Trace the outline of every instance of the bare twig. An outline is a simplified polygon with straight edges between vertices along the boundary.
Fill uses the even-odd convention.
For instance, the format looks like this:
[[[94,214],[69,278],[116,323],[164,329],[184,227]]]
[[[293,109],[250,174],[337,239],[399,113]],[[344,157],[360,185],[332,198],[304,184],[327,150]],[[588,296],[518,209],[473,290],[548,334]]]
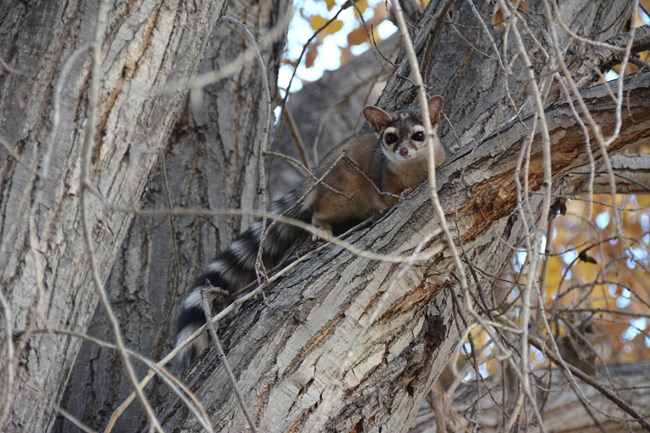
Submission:
[[[0,429],[4,426],[11,409],[13,401],[13,387],[15,379],[15,362],[14,355],[15,351],[13,339],[13,315],[10,307],[2,291],[0,291],[0,304],[2,308],[2,315],[4,319],[5,360],[4,367],[5,386],[6,390],[2,394],[3,403],[0,413]]]
[[[431,195],[431,199],[440,224],[445,234],[446,241],[451,251],[463,291],[467,293],[468,287],[467,280],[458,251],[449,228],[441,205],[438,197],[435,173],[435,154],[433,146],[433,130],[430,119],[425,86],[422,77],[420,73],[417,59],[413,45],[408,32],[401,7],[400,3],[398,0],[393,3],[397,23],[403,38],[411,71],[418,88],[418,98],[424,123],[428,152],[428,169],[429,187]]]
[[[422,63],[420,73],[421,76],[426,77],[427,75],[429,65],[434,43],[442,27],[442,25],[450,7],[452,6],[453,0],[447,0],[440,12],[436,18],[436,23],[431,31],[428,36],[424,54],[422,58]]]
[[[214,432],[213,431],[206,412],[198,398],[177,378],[168,371],[162,367],[161,362],[157,364],[136,352],[126,349],[126,353],[130,356],[137,359],[149,367],[150,378],[156,375],[169,386],[172,391],[182,400],[199,421],[204,429],[210,433]],[[118,351],[117,346],[108,342],[89,336],[89,335],[67,330],[55,329],[47,328],[49,329],[35,329],[33,333],[42,333],[50,335],[58,334],[76,338],[89,342],[99,347]],[[104,433],[112,431],[116,421],[127,407],[120,407],[114,413],[106,427]],[[144,380],[138,385],[142,390],[148,384],[148,380]],[[134,392],[130,395],[135,399],[136,394]]]
[[[635,411],[632,407],[590,376],[572,365],[567,363],[553,351],[548,349],[546,345],[540,340],[533,336],[529,336],[529,342],[539,350],[554,363],[570,371],[573,375],[594,388],[628,414],[647,431],[650,432],[650,425],[641,414]]]
[[[248,286],[233,295],[236,296],[240,293],[246,293],[236,299],[217,314],[211,318],[212,323],[217,323],[224,318],[233,312],[242,304],[258,296],[267,287],[282,277],[300,264],[315,256],[329,244],[324,244],[313,250],[282,268],[271,276],[267,282],[251,290]],[[183,349],[202,334],[206,329],[208,325],[203,325],[184,340],[176,345],[177,346],[155,365],[157,367],[163,367],[173,360]],[[136,398],[135,392],[132,392],[120,405],[113,413],[108,425],[114,425],[119,418]],[[150,368],[146,375],[139,384],[141,388],[145,387],[155,375],[155,371]],[[342,238],[366,224],[361,223],[338,237]],[[106,429],[105,433],[111,431]]]
[[[239,390],[238,385],[217,334],[214,324],[212,320],[212,316],[204,288],[201,292],[202,307],[209,332],[213,340],[218,355],[223,365],[237,399],[251,430],[255,433],[257,429],[250,413],[246,406],[244,399]]]
[[[82,422],[64,409],[60,406],[55,410],[65,418],[69,421],[75,426],[82,431],[86,433],[97,433],[96,431],[87,426]]]
[[[227,16],[222,18],[227,22],[241,27],[245,33],[249,42],[253,47],[260,68],[266,105],[266,120],[260,140],[261,146],[258,161],[258,181],[260,182],[259,191],[261,195],[261,205],[262,209],[266,209],[267,205],[267,196],[266,177],[264,167],[264,155],[269,143],[269,137],[273,122],[273,106],[268,78],[268,72],[255,37],[246,24],[232,17]],[[262,258],[267,234],[267,221],[266,216],[263,216],[258,250],[255,265],[256,277],[260,283],[267,278]]]
[[[306,167],[310,168],[309,160],[306,155],[304,142],[301,135],[298,127],[293,116],[289,107],[285,104],[282,110],[283,117],[286,122],[286,125],[290,136],[295,146],[302,163]]]

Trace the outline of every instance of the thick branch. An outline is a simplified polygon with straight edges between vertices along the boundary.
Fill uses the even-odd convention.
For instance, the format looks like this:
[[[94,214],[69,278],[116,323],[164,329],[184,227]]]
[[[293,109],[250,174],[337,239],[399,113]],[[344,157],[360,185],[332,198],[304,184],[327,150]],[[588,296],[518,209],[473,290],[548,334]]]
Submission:
[[[576,70],[573,75],[580,78],[576,82],[577,86],[582,88],[596,81],[600,77],[599,73],[605,71],[615,65],[622,62],[625,53],[624,49],[632,36],[632,31],[618,35],[606,41],[610,46],[617,47],[618,49],[599,46],[590,51],[574,65]],[[650,26],[644,26],[634,30],[633,40],[631,52],[636,53],[650,49]]]
[[[72,337],[31,334],[34,329],[50,328],[85,332],[97,301],[89,262],[97,263],[97,280],[105,281],[133,215],[107,212],[96,198],[89,197],[83,207],[79,199],[80,184],[112,202],[134,207],[142,194],[148,172],[154,164],[182,104],[184,92],[170,91],[168,87],[185,88],[193,77],[212,28],[216,27],[224,1],[208,2],[198,0],[190,7],[184,2],[104,2],[109,8],[106,20],[97,22],[98,1],[54,2],[46,1],[4,2],[0,8],[0,43],[3,61],[18,73],[0,72],[0,220],[0,284],[6,304],[2,314],[13,326],[14,335],[0,334],[1,346],[14,337],[16,352],[2,350],[0,357],[6,405],[12,407],[5,424],[0,419],[0,431],[48,431],[81,341]],[[100,72],[91,74],[87,45],[96,31],[102,35]],[[90,166],[84,163],[84,177],[79,173],[83,141],[90,143]],[[86,218],[93,247],[92,258],[82,236],[81,221]],[[92,79],[98,79],[98,100],[95,106],[89,96]],[[89,112],[97,112],[94,128],[85,128],[92,119]],[[94,130],[92,137],[84,135]]]
[[[454,288],[451,257],[444,253],[444,241],[438,236],[428,247],[441,252],[428,263],[420,263],[401,275],[395,265],[375,262],[332,247],[287,275],[285,280],[270,289],[263,303],[244,308],[227,329],[224,340],[230,347],[228,357],[260,430],[301,431],[322,431],[383,428],[387,431],[404,431],[420,400],[449,359],[461,337],[463,325],[455,322],[451,313],[454,304],[447,288]],[[510,230],[505,222],[516,207],[515,185],[512,179],[521,145],[529,137],[533,118],[529,115],[520,122],[512,122],[473,147],[455,156],[441,171],[440,197],[449,219],[455,219],[457,240],[461,243],[467,258],[474,263],[492,262],[495,251],[503,248],[493,234]],[[351,240],[359,246],[373,251],[408,253],[416,247],[424,234],[435,232],[438,226],[428,200],[428,191],[421,189],[366,232],[356,234]],[[557,179],[587,162],[583,135],[567,102],[558,102],[548,107],[546,112],[552,144],[553,178]],[[210,353],[208,362],[200,363],[190,380],[200,399],[219,408],[213,417],[218,429],[237,431],[246,423],[228,389],[223,369]],[[627,99],[619,139],[611,145],[612,151],[647,140],[650,135],[650,73],[626,78]],[[606,135],[614,129],[614,105],[603,85],[583,92],[592,115]],[[533,190],[539,188],[543,178],[541,143],[536,136],[531,151],[528,183]],[[193,423],[177,414],[178,407],[170,407],[164,416],[165,427],[170,430]],[[362,334],[381,297],[385,297],[377,320]]]
[[[646,154],[619,154],[610,156],[616,179],[617,192],[626,194],[645,193],[650,193],[650,155]],[[605,194],[609,193],[609,184],[607,172],[603,169],[596,172],[593,189],[595,193]],[[589,166],[573,170],[569,175],[584,178],[589,176]],[[587,192],[587,186],[585,185],[581,192]]]

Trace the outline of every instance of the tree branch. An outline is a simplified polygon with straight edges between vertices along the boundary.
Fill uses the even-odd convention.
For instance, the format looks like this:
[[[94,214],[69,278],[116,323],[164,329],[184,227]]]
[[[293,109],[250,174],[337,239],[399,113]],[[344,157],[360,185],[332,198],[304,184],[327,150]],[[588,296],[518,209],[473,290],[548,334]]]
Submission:
[[[416,266],[401,278],[394,265],[378,262],[331,246],[285,275],[281,283],[270,287],[264,300],[244,306],[225,331],[223,341],[243,395],[260,430],[326,431],[336,429],[352,429],[358,423],[383,426],[390,431],[404,431],[406,420],[391,414],[391,407],[413,407],[399,413],[407,417],[414,415],[415,405],[428,391],[433,381],[446,365],[461,337],[462,329],[453,317],[450,296],[444,289],[456,283],[448,277],[453,266],[451,255],[445,252],[436,254],[427,265]],[[439,195],[448,219],[455,216],[457,237],[469,259],[478,263],[494,261],[494,253],[504,245],[493,240],[516,209],[516,191],[512,179],[522,143],[529,138],[534,115],[508,124],[473,147],[457,154],[441,169]],[[349,240],[362,249],[403,254],[412,252],[424,234],[437,230],[438,222],[430,205],[428,191],[422,186],[401,205],[395,207],[367,231],[355,234]],[[583,133],[566,101],[560,101],[546,108],[551,146],[551,161],[554,181],[587,162]],[[245,424],[242,413],[228,389],[227,379],[214,354],[210,353],[188,379],[199,398],[221,408],[212,415],[216,429],[238,428]],[[611,151],[643,142],[650,136],[650,72],[625,78],[627,97],[619,138],[611,146]],[[583,91],[582,97],[604,134],[616,127],[612,113],[616,107],[604,85]],[[531,144],[528,184],[531,191],[538,190],[544,178],[540,137],[535,135]],[[178,414],[179,407],[172,404],[162,416],[164,427],[170,430],[193,423]],[[367,326],[367,319],[374,315],[375,303],[390,284],[392,288],[376,321]],[[339,371],[340,360],[350,356],[350,369]],[[441,235],[435,237],[430,248],[445,244]],[[370,331],[360,337],[364,327]]]

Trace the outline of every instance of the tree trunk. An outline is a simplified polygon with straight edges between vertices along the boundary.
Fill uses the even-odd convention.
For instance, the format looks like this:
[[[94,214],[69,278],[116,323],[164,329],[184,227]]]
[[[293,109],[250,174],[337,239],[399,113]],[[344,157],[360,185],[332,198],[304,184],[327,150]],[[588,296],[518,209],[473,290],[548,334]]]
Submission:
[[[171,349],[175,338],[174,321],[186,290],[216,252],[230,243],[233,235],[249,225],[250,218],[228,217],[220,218],[166,216],[164,210],[173,207],[218,209],[227,208],[250,210],[258,207],[258,168],[263,130],[269,126],[269,106],[258,96],[266,94],[262,74],[266,72],[274,96],[277,70],[282,44],[274,44],[262,49],[265,72],[255,58],[243,68],[234,80],[225,80],[203,88],[203,106],[194,107],[188,103],[179,117],[162,157],[149,178],[141,203],[142,207],[164,211],[159,217],[135,217],[107,282],[107,288],[124,336],[131,348],[152,359],[160,358]],[[118,354],[86,341],[82,346],[60,406],[93,429],[102,429],[115,408],[132,390],[121,369]],[[242,28],[222,21],[213,33],[198,73],[218,70],[252,46]],[[288,1],[256,2],[248,1],[230,1],[224,14],[247,24],[257,40],[283,21]],[[132,405],[115,426],[113,432],[132,432],[143,428],[146,421],[140,405]],[[102,340],[112,340],[104,313],[98,307],[87,333]],[[162,404],[168,389],[157,382],[149,389],[148,396],[154,408]],[[71,423],[60,416],[55,430],[61,433],[75,431]],[[141,376],[146,369],[139,364]]]
[[[421,399],[453,353],[464,327],[452,315],[454,301],[450,291],[456,291],[452,259],[445,251],[443,239],[439,234],[429,248],[436,253],[429,261],[417,263],[401,276],[399,265],[367,259],[336,247],[328,248],[284,277],[281,284],[269,288],[263,301],[246,305],[224,332],[224,343],[240,390],[262,431],[406,431]],[[530,115],[524,124],[513,122],[472,149],[454,158],[440,173],[440,199],[469,260],[479,268],[487,268],[505,247],[490,240],[508,234],[516,228],[508,218],[516,206],[515,187],[502,181],[512,176],[521,142],[526,141],[533,120]],[[422,188],[402,206],[398,206],[369,230],[352,236],[347,240],[363,250],[389,254],[410,254],[426,233],[437,233],[439,228],[426,188]],[[205,405],[219,431],[241,431],[247,425],[216,355],[211,351],[190,377],[188,383]],[[558,176],[586,162],[582,133],[566,104],[557,104],[546,114],[552,121],[554,173]],[[629,79],[629,114],[613,151],[627,145],[636,145],[650,137],[649,72]],[[603,85],[584,93],[604,132],[613,130],[612,103]],[[167,430],[195,429],[178,402],[162,416]],[[541,150],[531,154],[531,189],[536,190],[541,184]],[[380,313],[364,335],[362,331],[377,307]],[[537,139],[534,149],[541,148]]]
[[[406,431],[420,400],[452,355],[465,326],[452,315],[454,307],[463,312],[464,296],[477,295],[475,285],[470,293],[451,295],[459,290],[453,262],[443,240],[424,187],[420,191],[367,231],[352,235],[348,240],[359,248],[386,253],[412,253],[425,234],[438,234],[426,247],[433,257],[400,271],[399,265],[369,259],[331,246],[284,276],[280,283],[267,290],[265,300],[247,304],[224,332],[224,344],[242,396],[261,431]],[[510,122],[472,148],[465,148],[512,115],[499,86],[504,74],[495,64],[487,66],[482,53],[492,49],[470,12],[454,3],[452,7],[453,22],[471,29],[471,35],[463,38],[446,26],[434,42],[435,58],[427,76],[433,92],[447,96],[449,111],[445,110],[459,139],[456,147],[464,148],[441,170],[439,194],[455,237],[463,247],[463,259],[495,276],[511,258],[511,245],[517,245],[525,234],[516,213],[514,171],[521,146],[529,138],[534,116],[522,114],[523,122]],[[197,367],[188,380],[220,431],[241,431],[247,426],[221,365],[212,351]],[[550,107],[546,116],[551,134],[553,180],[586,163],[583,134],[566,102]],[[611,146],[612,151],[647,140],[650,111],[645,101],[649,94],[647,73],[627,81],[630,98],[620,139]],[[562,4],[582,20],[587,34],[605,28],[603,39],[620,31],[628,16],[630,5],[573,1]],[[382,105],[389,107],[408,105],[416,96],[409,81],[401,79],[409,74],[403,60],[388,83]],[[613,131],[613,104],[603,86],[585,92],[592,113],[605,133]],[[169,431],[199,429],[178,401],[162,415]],[[543,179],[541,141],[538,136],[532,144],[528,180],[531,191],[539,188]],[[437,5],[429,8],[416,32],[416,52],[425,53],[426,37],[433,27]],[[516,76],[510,78],[510,92],[518,108],[531,106],[527,82]],[[565,39],[566,53],[582,52]],[[494,281],[487,278],[474,282],[491,287]],[[524,66],[515,61],[513,71],[524,71]],[[489,12],[481,15],[489,21]]]
[[[3,64],[0,77],[0,209],[0,281],[4,321],[2,340],[3,397],[0,424],[5,432],[47,432],[81,342],[78,338],[33,333],[48,328],[85,332],[97,301],[81,224],[83,213],[80,204],[80,157],[87,117],[90,74],[88,47],[95,32],[98,1],[59,2],[34,1],[30,2],[4,2],[0,8],[0,42]],[[110,203],[127,208],[138,204],[149,172],[156,161],[181,108],[185,93],[168,87],[184,88],[193,76],[212,30],[216,26],[224,1],[199,1],[189,2],[109,3],[106,27],[102,34],[98,116],[92,147],[91,189]],[[92,197],[84,214],[89,220],[100,280],[106,278],[130,226],[132,214],[107,210],[99,199]],[[10,351],[13,338],[15,354]]]

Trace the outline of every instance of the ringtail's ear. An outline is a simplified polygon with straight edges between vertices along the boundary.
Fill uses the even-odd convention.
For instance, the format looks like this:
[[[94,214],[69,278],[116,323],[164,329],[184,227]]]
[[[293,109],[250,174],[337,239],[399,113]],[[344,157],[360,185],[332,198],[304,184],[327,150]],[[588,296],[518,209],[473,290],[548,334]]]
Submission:
[[[390,115],[380,108],[375,106],[365,106],[362,111],[363,115],[370,125],[373,131],[377,133],[381,132],[387,125],[390,119]]]
[[[432,126],[436,126],[439,120],[440,112],[442,111],[443,103],[443,98],[438,95],[431,97],[428,101],[428,107],[430,119]]]

